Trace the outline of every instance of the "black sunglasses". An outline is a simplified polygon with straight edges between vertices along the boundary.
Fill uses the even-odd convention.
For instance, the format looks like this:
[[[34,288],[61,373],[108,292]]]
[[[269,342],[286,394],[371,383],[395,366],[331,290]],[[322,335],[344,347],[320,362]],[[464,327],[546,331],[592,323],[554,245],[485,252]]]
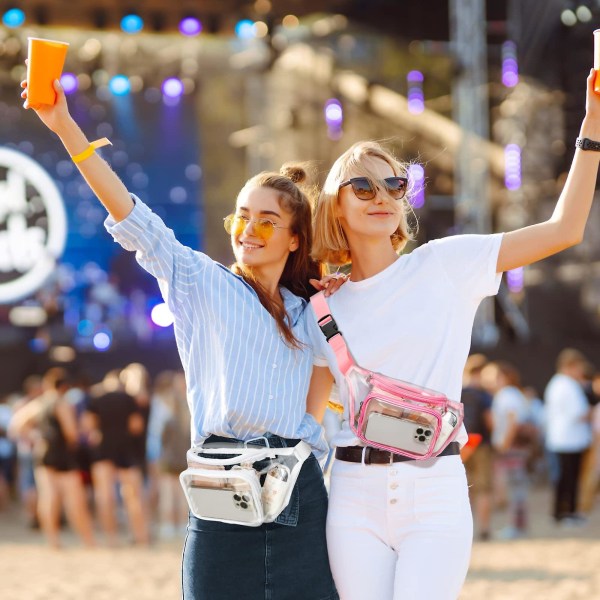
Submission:
[[[369,178],[365,177],[354,177],[340,184],[339,188],[351,185],[354,193],[357,198],[361,200],[372,200],[376,194],[376,190]],[[406,177],[396,176],[383,179],[380,182],[387,192],[396,200],[402,199],[405,195],[407,187],[408,181]]]

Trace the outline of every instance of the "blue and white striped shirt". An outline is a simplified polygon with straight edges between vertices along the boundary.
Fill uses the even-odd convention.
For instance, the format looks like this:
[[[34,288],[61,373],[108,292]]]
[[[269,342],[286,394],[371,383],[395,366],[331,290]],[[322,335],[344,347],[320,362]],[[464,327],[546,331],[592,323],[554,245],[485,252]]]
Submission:
[[[158,280],[161,292],[175,318],[174,329],[178,349],[186,376],[188,401],[192,419],[192,443],[199,443],[212,434],[247,440],[269,432],[283,437],[303,439],[311,445],[319,459],[328,451],[322,428],[306,410],[306,400],[313,363],[313,353],[306,327],[306,302],[282,287],[281,294],[296,337],[304,346],[300,350],[288,348],[277,327],[275,321],[262,305],[253,289],[240,277],[202,253],[188,248],[177,241],[172,230],[138,198],[134,197],[135,205],[131,213],[117,224],[109,215],[104,224],[114,239],[126,250],[135,251],[138,263]]]

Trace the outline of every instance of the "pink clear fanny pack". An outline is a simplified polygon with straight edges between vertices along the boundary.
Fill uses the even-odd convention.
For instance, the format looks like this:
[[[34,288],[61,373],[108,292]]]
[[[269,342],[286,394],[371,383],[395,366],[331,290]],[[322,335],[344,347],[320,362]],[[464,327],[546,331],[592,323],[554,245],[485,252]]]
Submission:
[[[361,367],[356,364],[334,319],[322,292],[311,297],[311,303],[317,316],[319,326],[335,353],[339,368],[345,378],[349,391],[348,403],[349,407],[350,427],[360,440],[369,446],[385,450],[417,460],[422,460],[437,456],[456,438],[463,420],[463,407],[461,403],[450,401],[444,394],[393,378]]]

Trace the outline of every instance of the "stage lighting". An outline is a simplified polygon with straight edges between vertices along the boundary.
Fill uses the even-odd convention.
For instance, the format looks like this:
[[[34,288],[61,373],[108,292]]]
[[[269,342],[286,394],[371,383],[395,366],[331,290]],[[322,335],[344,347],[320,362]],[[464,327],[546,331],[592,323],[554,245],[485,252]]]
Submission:
[[[138,15],[134,14],[128,14],[122,18],[120,25],[122,31],[129,34],[134,34],[138,33],[142,30],[144,26],[144,22],[142,18]]]
[[[164,95],[170,98],[178,98],[183,95],[184,89],[183,83],[177,78],[173,77],[165,80],[162,85],[162,91]]]
[[[109,349],[112,342],[112,337],[110,331],[104,330],[106,331],[100,331],[94,335],[93,340],[93,344],[96,350],[101,351],[105,351]]]
[[[509,290],[514,293],[522,292],[524,285],[524,267],[519,267],[514,269],[513,269],[506,272],[506,279]]]
[[[516,144],[510,144],[505,147],[505,185],[507,189],[513,191],[518,190],[521,186],[521,148]]]
[[[425,202],[425,196],[424,192],[425,186],[425,175],[423,166],[419,164],[411,164],[408,170],[408,176],[411,182],[413,189],[412,191],[411,204],[414,209],[422,208]]]
[[[117,75],[110,79],[109,88],[112,94],[116,96],[124,96],[129,94],[131,87],[129,80],[125,75]]]
[[[161,303],[153,307],[151,314],[151,318],[154,324],[160,327],[167,327],[173,324],[174,318],[171,312],[168,307],[165,303]]]
[[[78,78],[72,73],[66,72],[61,75],[60,82],[66,95],[72,94],[78,90],[79,84]]]
[[[182,19],[179,24],[179,31],[184,35],[190,37],[195,36],[201,33],[202,29],[202,24],[198,19],[194,17],[189,16]]]
[[[254,22],[248,19],[243,19],[238,22],[235,26],[235,34],[238,38],[243,39],[251,39],[255,37]]]
[[[505,86],[510,87],[516,86],[519,80],[519,79],[516,44],[511,41],[505,41],[502,46],[502,81]]]
[[[419,114],[423,112],[425,107],[424,102],[423,84],[424,78],[423,73],[414,69],[407,74],[408,90],[408,109],[411,114]]]
[[[334,98],[333,98],[326,101],[324,111],[325,119],[328,127],[341,127],[343,120],[343,111],[342,106],[340,101]]]
[[[2,21],[5,26],[11,28],[17,28],[23,25],[25,21],[25,13],[21,9],[15,8],[11,8],[4,13]]]

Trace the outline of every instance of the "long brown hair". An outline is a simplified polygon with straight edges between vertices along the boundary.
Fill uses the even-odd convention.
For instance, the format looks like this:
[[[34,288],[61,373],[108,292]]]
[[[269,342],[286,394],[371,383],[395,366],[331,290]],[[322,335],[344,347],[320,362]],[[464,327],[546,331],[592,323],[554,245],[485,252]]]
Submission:
[[[264,187],[277,191],[280,206],[292,215],[290,230],[298,238],[298,248],[289,254],[278,284],[284,287],[294,294],[307,300],[316,291],[309,283],[310,278],[321,279],[322,265],[311,258],[310,253],[312,245],[312,210],[309,196],[313,193],[309,187],[302,185],[307,180],[307,173],[303,165],[295,164],[285,164],[279,173],[267,172],[260,173],[247,181],[243,189]],[[303,346],[294,335],[284,305],[270,296],[253,274],[251,269],[237,262],[230,267],[233,272],[241,276],[255,291],[261,303],[274,319],[279,330],[288,346],[299,349]]]

